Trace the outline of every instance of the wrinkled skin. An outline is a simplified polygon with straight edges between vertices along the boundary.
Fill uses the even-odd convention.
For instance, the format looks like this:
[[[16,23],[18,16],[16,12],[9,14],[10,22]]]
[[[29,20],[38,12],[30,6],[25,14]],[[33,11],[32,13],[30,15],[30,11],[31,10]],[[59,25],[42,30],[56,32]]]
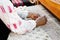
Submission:
[[[36,21],[36,27],[44,25],[47,23],[47,19],[46,16],[42,16],[42,18],[39,14],[33,13],[30,12],[27,18],[31,18],[31,19]]]
[[[31,18],[31,19],[35,20],[39,17],[41,16],[38,14],[29,12],[27,18]]]
[[[44,17],[38,17],[40,18],[36,19],[36,25],[37,23],[36,27],[45,25],[47,23],[47,19],[46,16],[42,16]]]

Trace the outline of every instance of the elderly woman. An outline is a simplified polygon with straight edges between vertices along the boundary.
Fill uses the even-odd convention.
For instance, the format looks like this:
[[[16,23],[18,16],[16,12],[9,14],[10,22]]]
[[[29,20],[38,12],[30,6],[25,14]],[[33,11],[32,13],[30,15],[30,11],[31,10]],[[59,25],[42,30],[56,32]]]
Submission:
[[[44,25],[46,23],[46,17],[44,16],[43,17],[40,17],[37,14],[29,13],[27,10],[22,9],[22,7],[14,8],[13,4],[9,0],[0,0],[0,19],[2,19],[0,21],[2,20],[6,26],[5,27],[4,26],[0,26],[1,29],[0,28],[1,36],[0,36],[1,37],[0,39],[2,40],[7,40],[3,38],[7,38],[7,37],[10,31],[8,31],[8,29],[11,30],[13,32],[18,34],[23,34],[27,32],[29,32],[32,31],[36,26],[41,26],[41,25]],[[25,20],[21,18],[30,18],[35,20]],[[6,37],[4,35],[7,35]],[[8,33],[6,34],[6,33]],[[19,15],[18,15],[19,14]],[[39,18],[38,17],[39,17]],[[37,18],[38,18],[38,19]],[[1,22],[2,23],[2,22]]]

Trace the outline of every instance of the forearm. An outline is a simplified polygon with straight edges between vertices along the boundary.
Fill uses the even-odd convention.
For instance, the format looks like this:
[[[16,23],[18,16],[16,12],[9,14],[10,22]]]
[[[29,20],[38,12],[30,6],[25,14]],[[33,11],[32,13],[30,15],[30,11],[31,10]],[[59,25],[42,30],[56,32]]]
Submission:
[[[4,15],[0,13],[2,16],[0,16],[2,20],[11,31],[18,34],[23,34],[27,32],[28,31],[30,31],[36,27],[36,22],[33,20],[26,21],[21,19],[15,12],[13,13],[4,14]]]

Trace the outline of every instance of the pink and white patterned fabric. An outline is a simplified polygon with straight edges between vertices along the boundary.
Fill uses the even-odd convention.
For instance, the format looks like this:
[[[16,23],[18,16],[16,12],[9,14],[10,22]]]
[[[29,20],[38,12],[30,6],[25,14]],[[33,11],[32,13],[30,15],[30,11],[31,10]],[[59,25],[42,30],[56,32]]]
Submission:
[[[14,4],[23,3],[22,0],[12,0],[13,5]]]
[[[12,32],[19,34],[23,34],[27,32],[32,31],[32,28],[33,30],[36,26],[36,22],[33,20],[27,20],[27,21],[22,19],[22,18],[18,16],[18,14],[22,15],[24,18],[25,16],[24,17],[25,13],[28,14],[28,12],[26,10],[25,12],[21,10],[16,11],[14,8],[13,4],[8,0],[0,0],[0,17],[1,19]],[[14,12],[14,10],[15,10],[15,11]],[[21,12],[21,13],[20,14],[20,12]],[[27,16],[27,15],[26,15],[26,16]]]
[[[11,0],[13,4],[17,6],[17,7],[21,5],[20,4],[21,2],[23,7],[24,5],[24,4],[23,0]]]

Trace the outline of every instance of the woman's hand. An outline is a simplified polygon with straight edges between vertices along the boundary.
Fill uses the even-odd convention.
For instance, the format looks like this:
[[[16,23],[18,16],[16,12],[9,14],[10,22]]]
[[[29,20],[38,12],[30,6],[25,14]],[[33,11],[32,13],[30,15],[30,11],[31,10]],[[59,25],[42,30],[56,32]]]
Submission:
[[[31,19],[35,20],[39,17],[41,16],[38,14],[29,12],[27,18],[31,18]]]
[[[36,27],[45,25],[47,23],[47,19],[46,16],[42,16],[44,17],[40,17],[36,19]]]

